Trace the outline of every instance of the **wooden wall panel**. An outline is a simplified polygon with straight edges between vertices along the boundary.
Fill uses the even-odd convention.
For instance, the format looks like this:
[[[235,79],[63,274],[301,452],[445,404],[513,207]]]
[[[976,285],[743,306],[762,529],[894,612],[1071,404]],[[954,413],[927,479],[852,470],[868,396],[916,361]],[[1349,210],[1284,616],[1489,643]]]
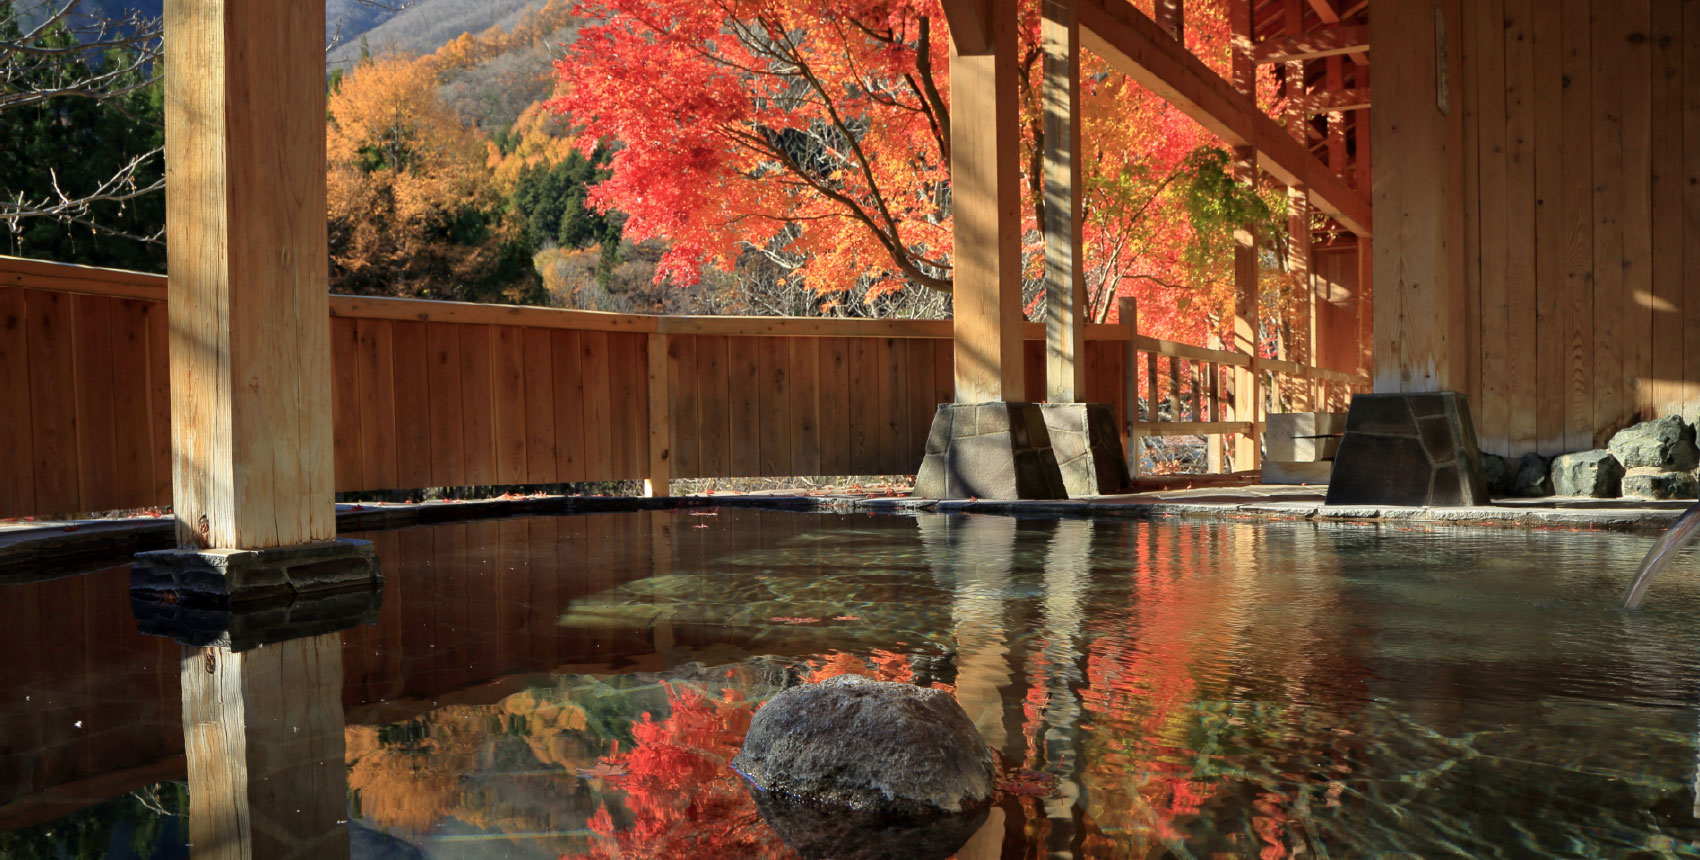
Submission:
[[[728,460],[726,474],[730,476],[753,476],[759,474],[761,434],[760,395],[762,386],[758,338],[728,337],[727,345]]]
[[[831,476],[852,474],[850,453],[851,442],[849,388],[851,354],[848,340],[844,338],[823,338],[818,348],[819,358],[819,421],[820,457],[819,474]]]
[[[789,363],[792,387],[790,406],[791,438],[791,458],[789,474],[801,476],[821,476],[821,444],[819,418],[820,404],[820,339],[804,337],[789,338]]]
[[[555,444],[557,455],[557,480],[564,482],[580,482],[586,479],[584,410],[586,402],[582,370],[583,347],[580,332],[557,330],[550,332],[550,359],[553,363],[552,373]]]
[[[462,408],[460,347],[459,326],[440,323],[425,324],[429,355],[429,389],[432,486],[462,486],[465,472],[463,433],[460,412]]]
[[[611,392],[609,358],[609,334],[601,332],[581,332],[580,336],[583,421],[584,481],[605,481],[615,479],[612,441],[610,435]]]
[[[117,477],[113,401],[114,390],[112,341],[114,336],[112,310],[115,299],[75,294],[71,304],[73,328],[73,376],[76,382],[71,392],[76,411],[76,444],[78,455],[78,510],[108,510],[116,507],[114,493]]]
[[[671,424],[671,458],[675,474],[682,476],[697,476],[700,468],[698,396],[699,390],[696,379],[697,337],[688,335],[674,335],[668,339],[668,388],[671,398],[669,417]]]
[[[1682,27],[1683,10],[1681,3],[1655,2],[1651,8],[1649,39],[1652,50],[1650,104],[1659,107],[1650,113],[1651,248],[1651,332],[1648,370],[1651,377],[1651,411],[1656,414],[1683,414],[1686,399],[1684,341],[1683,159],[1682,58],[1684,51]],[[1675,362],[1663,357],[1683,357]]]
[[[768,476],[788,474],[790,469],[791,388],[789,347],[784,338],[772,337],[748,338],[752,342],[749,348],[756,353],[758,365],[757,387],[759,396],[759,459],[752,474]]]
[[[392,323],[384,320],[357,320],[359,353],[357,379],[361,450],[361,489],[385,489],[409,487],[399,481],[397,466],[396,379],[394,368],[395,348]],[[355,489],[339,482],[338,489]]]
[[[150,389],[148,302],[136,300],[114,300],[112,357],[114,438],[116,461],[115,485],[109,498],[115,508],[131,507],[151,502],[155,489],[150,402]],[[16,420],[8,413],[5,421]]]
[[[1549,453],[1565,450],[1565,408],[1568,386],[1568,309],[1564,292],[1564,187],[1562,94],[1565,88],[1562,76],[1562,5],[1556,2],[1530,3],[1532,42],[1542,49],[1532,51],[1535,188],[1535,257],[1534,282],[1536,309],[1536,448]]]
[[[526,466],[524,483],[559,483],[557,442],[555,425],[554,368],[551,332],[537,328],[525,328],[523,332],[523,352]]]
[[[849,347],[848,387],[849,401],[847,420],[849,431],[848,458],[849,474],[862,475],[876,474],[879,469],[878,415],[880,410],[878,340],[857,338],[851,341]]]
[[[517,326],[495,326],[492,331],[493,391],[492,413],[495,460],[495,481],[504,484],[528,483],[526,384],[524,330]]]
[[[429,377],[431,358],[426,322],[392,322],[391,329],[392,360],[391,375],[394,386],[393,402],[396,446],[396,481],[394,489],[418,489],[432,485],[431,409],[431,386]]]
[[[464,449],[463,484],[470,487],[497,483],[494,414],[494,348],[493,327],[488,325],[458,325],[460,342],[461,402],[460,416]]]
[[[362,452],[359,389],[358,385],[359,347],[357,321],[352,319],[332,319],[331,324],[332,415],[333,423],[335,488],[361,489],[366,486],[362,470]]]
[[[27,329],[28,318],[24,290],[0,289],[0,375],[0,413],[8,417],[0,423],[0,489],[0,517],[13,517],[36,512],[34,496],[35,483],[32,432],[34,422],[31,410]]]
[[[723,477],[731,474],[730,396],[728,338],[716,335],[697,337],[696,371],[699,423],[695,429],[700,466],[699,475],[707,477]]]

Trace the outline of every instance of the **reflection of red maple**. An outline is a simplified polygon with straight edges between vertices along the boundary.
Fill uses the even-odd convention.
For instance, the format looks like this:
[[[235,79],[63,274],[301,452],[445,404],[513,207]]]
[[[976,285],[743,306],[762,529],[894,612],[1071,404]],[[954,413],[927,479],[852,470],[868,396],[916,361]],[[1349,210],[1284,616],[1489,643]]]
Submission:
[[[584,855],[565,855],[562,860],[633,860],[637,858],[701,858],[705,860],[744,858],[788,858],[793,856],[762,821],[744,784],[728,765],[746,733],[753,709],[734,692],[727,690],[722,699],[712,699],[692,687],[668,685],[670,715],[659,721],[647,715],[632,727],[635,744],[628,752],[604,757],[603,764],[611,770],[624,767],[624,775],[609,777],[625,794],[624,806],[632,818],[630,826],[619,826],[606,804],[590,819],[589,828],[599,836]]]

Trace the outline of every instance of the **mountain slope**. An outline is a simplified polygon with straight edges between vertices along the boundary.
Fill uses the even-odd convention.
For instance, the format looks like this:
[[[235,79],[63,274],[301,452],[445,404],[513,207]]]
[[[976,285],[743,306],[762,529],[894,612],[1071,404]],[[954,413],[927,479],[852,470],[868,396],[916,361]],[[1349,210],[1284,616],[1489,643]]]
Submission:
[[[358,0],[325,0],[328,39],[335,38],[340,34],[341,42],[357,44],[362,34],[400,14],[395,7],[403,5],[403,0],[375,0],[369,3]],[[163,0],[80,0],[74,16],[124,19],[134,10],[149,18],[160,18],[163,13]],[[26,28],[43,20],[53,11],[61,8],[65,0],[13,0],[20,20]]]
[[[493,26],[512,28],[524,13],[543,5],[542,0],[418,0],[413,5],[361,33],[374,54],[392,53],[425,54],[433,51],[464,33],[478,34]],[[346,68],[358,59],[361,49],[359,36],[347,40],[327,57],[328,66]]]

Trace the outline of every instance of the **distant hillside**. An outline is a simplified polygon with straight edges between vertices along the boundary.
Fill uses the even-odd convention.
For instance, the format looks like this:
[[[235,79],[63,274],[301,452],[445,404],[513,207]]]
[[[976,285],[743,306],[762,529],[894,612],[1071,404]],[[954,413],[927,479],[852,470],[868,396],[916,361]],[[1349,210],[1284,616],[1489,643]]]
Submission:
[[[357,0],[325,0],[328,37],[340,36],[344,43],[358,44],[359,36],[399,14],[392,7],[401,5],[400,0],[380,0],[375,5]],[[157,18],[163,15],[163,0],[81,0],[75,14],[90,17],[125,18],[133,11],[138,11],[147,17]],[[62,7],[66,0],[14,0],[20,19],[26,27],[42,21],[51,11]]]
[[[511,29],[524,13],[542,6],[542,0],[418,0],[412,6],[361,33],[374,54],[396,53],[425,54],[433,51],[464,33],[478,34],[493,26]],[[347,68],[357,60],[361,49],[360,40],[357,36],[347,40],[327,57],[328,66]]]

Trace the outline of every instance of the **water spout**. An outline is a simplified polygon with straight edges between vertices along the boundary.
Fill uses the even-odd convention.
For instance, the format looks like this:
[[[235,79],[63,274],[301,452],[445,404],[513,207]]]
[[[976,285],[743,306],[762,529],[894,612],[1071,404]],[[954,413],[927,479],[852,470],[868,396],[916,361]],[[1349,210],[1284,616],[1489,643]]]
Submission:
[[[1669,565],[1680,549],[1691,541],[1700,530],[1700,503],[1697,503],[1679,516],[1641,562],[1636,575],[1625,594],[1623,604],[1626,609],[1638,609],[1653,578]]]

